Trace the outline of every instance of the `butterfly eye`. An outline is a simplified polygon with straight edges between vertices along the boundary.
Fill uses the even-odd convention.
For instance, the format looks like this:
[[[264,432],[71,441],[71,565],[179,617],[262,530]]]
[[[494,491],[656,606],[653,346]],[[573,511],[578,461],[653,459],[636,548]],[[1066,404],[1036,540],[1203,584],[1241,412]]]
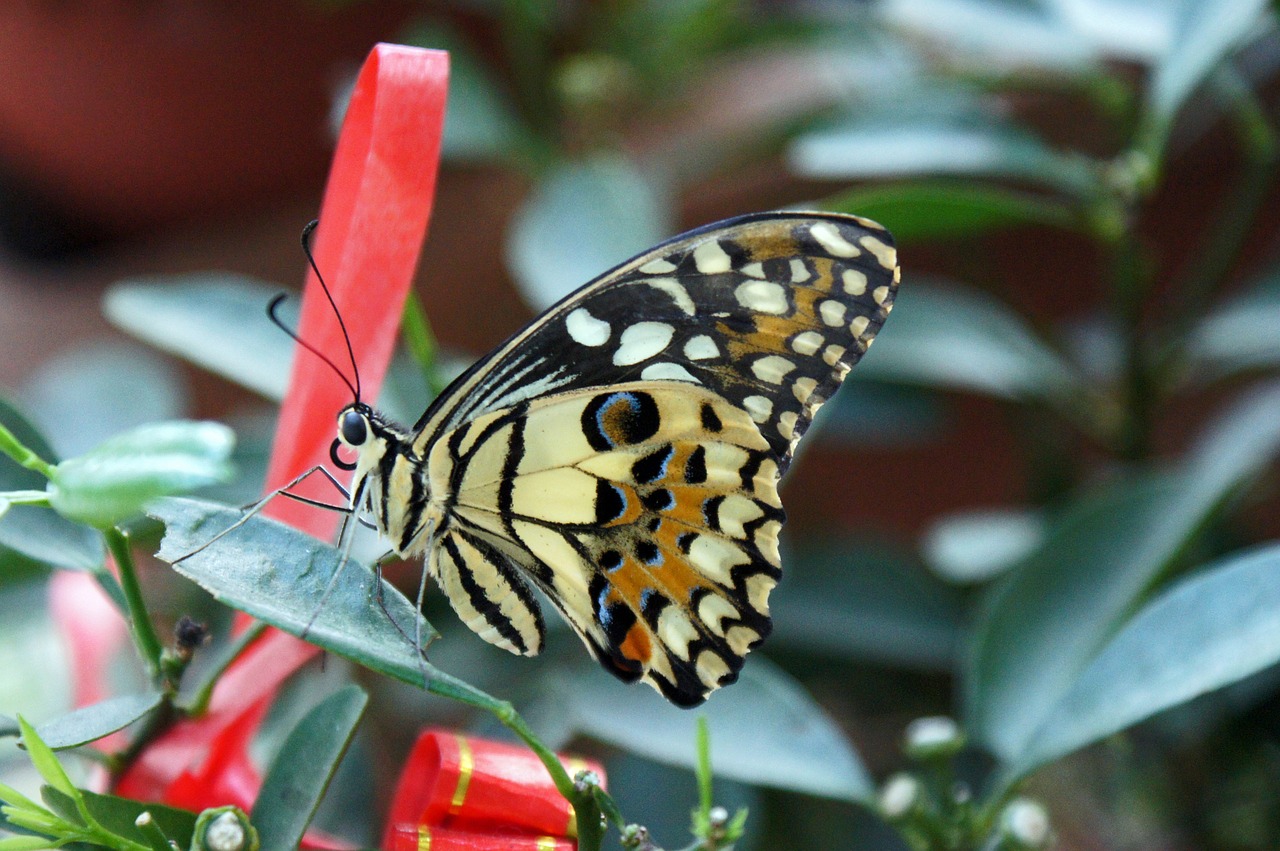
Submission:
[[[363,445],[367,438],[368,434],[365,418],[355,411],[348,411],[343,417],[340,429],[343,440],[349,445],[357,447]]]

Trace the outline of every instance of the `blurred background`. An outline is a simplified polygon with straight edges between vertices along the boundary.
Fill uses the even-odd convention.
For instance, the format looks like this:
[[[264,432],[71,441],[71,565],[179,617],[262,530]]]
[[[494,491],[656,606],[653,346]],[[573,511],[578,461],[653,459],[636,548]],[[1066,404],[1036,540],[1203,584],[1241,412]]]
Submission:
[[[1239,671],[1152,698],[1137,715],[1114,714],[1050,746],[1046,726],[1107,673],[1123,637],[1175,664],[1186,640],[1159,606],[1180,581],[1219,579],[1223,560],[1280,532],[1272,471],[1280,409],[1271,379],[1280,365],[1280,200],[1275,184],[1280,53],[1275,5],[1255,0],[832,0],[459,0],[455,2],[139,0],[22,0],[0,9],[0,390],[64,458],[138,422],[185,416],[217,418],[237,426],[242,477],[222,496],[235,503],[255,494],[290,349],[261,314],[270,293],[303,280],[298,233],[316,212],[346,92],[371,45],[382,40],[449,49],[453,61],[444,159],[417,291],[450,370],[489,350],[530,317],[597,273],[678,231],[732,215],[786,207],[844,210],[877,219],[895,233],[904,274],[899,304],[876,346],[822,416],[785,483],[787,575],[775,595],[776,635],[746,666],[756,676],[708,704],[718,748],[777,747],[782,768],[726,755],[725,803],[752,807],[746,847],[907,847],[866,803],[886,777],[911,765],[902,732],[918,716],[957,716],[970,744],[951,768],[978,795],[1006,768],[1046,807],[1062,848],[1267,848],[1280,846],[1280,658],[1241,634],[1223,640],[1252,661]],[[581,667],[575,639],[562,634],[545,661],[512,660],[470,639],[437,599],[429,615],[443,633],[435,663],[515,700],[533,724],[606,758],[624,813],[678,846],[695,796],[686,758],[660,706]],[[70,701],[70,686],[32,679],[32,652],[59,665],[54,635],[34,601],[50,563],[3,537],[0,711],[52,715]],[[372,683],[378,715],[349,759],[351,777],[394,778],[404,741],[426,717],[466,726],[476,720],[393,685]],[[382,403],[411,423],[429,400],[428,381],[405,362]],[[177,614],[212,605],[157,568],[154,593]],[[372,843],[388,788],[338,787],[371,815],[353,838]],[[348,674],[335,662],[316,681]]]

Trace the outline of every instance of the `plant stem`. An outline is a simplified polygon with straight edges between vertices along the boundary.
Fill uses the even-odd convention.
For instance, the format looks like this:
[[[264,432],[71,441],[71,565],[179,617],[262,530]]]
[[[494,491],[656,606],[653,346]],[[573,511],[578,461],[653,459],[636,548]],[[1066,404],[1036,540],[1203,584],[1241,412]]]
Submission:
[[[205,674],[202,681],[195,689],[191,700],[183,709],[188,717],[199,718],[206,712],[215,687],[221,676],[240,655],[244,650],[265,632],[268,626],[265,622],[255,621],[252,625],[237,636],[234,641],[223,650],[222,654]]]
[[[433,398],[439,395],[448,386],[441,373],[438,362],[438,346],[427,316],[417,295],[411,290],[406,301],[401,324],[402,337],[411,355],[417,362],[426,379]]]
[[[1142,308],[1148,289],[1149,278],[1134,234],[1131,230],[1113,244],[1112,260],[1114,311],[1123,339],[1124,363],[1123,402],[1120,422],[1116,437],[1115,450],[1120,459],[1137,462],[1147,457],[1150,451],[1152,416],[1155,404],[1150,379],[1149,361],[1142,325]]]
[[[149,616],[141,590],[126,534],[115,526],[103,531],[104,538],[117,566],[121,587],[124,593],[131,628],[137,648],[153,680],[158,680],[161,675],[160,660],[163,649]]]
[[[0,425],[0,450],[24,467],[37,472],[49,479],[54,473],[54,466],[45,461],[24,445],[4,426]]]

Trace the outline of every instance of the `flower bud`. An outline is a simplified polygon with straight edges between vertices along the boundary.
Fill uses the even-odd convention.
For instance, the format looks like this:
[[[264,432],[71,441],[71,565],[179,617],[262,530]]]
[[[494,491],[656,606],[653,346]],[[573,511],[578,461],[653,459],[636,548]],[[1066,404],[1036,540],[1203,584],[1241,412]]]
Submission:
[[[1051,839],[1051,833],[1048,815],[1041,804],[1026,798],[1015,798],[1006,805],[1000,814],[999,827],[1003,848],[1031,851],[1048,847]]]
[[[880,811],[888,821],[893,822],[904,819],[917,809],[921,801],[922,791],[919,781],[914,777],[905,773],[899,773],[890,777],[881,788],[878,800]]]
[[[259,844],[258,834],[243,811],[233,805],[205,810],[198,817],[193,834],[192,851],[257,851]]]
[[[917,719],[909,724],[905,732],[904,751],[912,759],[918,761],[932,761],[952,758],[961,751],[965,745],[965,736],[953,719],[943,716],[931,716]]]

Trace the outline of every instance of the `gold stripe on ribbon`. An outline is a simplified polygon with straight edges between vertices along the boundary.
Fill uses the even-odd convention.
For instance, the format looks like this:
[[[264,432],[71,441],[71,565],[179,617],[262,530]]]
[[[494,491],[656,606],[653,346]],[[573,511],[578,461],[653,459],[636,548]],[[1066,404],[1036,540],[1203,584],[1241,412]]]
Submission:
[[[459,751],[459,775],[456,787],[451,802],[450,813],[456,815],[460,810],[464,803],[474,768],[474,756],[469,742],[464,736],[455,735]]]
[[[418,831],[417,851],[430,851],[432,839],[429,826],[420,825]]]

